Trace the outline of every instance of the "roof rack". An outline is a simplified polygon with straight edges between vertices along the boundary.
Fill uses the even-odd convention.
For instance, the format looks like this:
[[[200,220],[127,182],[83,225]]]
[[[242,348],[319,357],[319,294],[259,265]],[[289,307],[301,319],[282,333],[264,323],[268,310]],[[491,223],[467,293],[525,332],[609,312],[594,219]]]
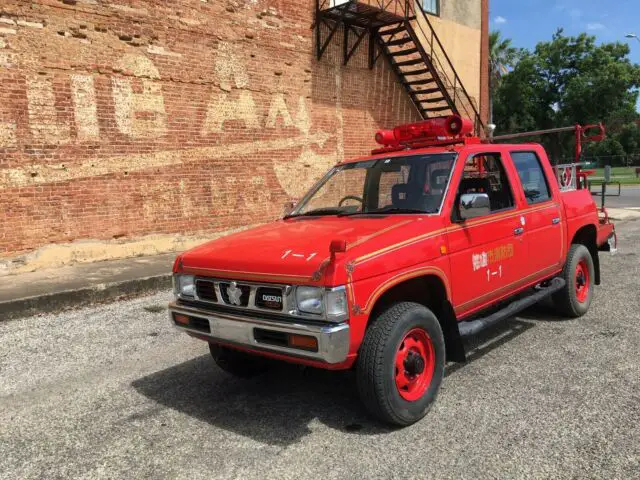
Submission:
[[[567,132],[574,131],[576,140],[575,151],[575,163],[579,163],[582,152],[583,143],[594,142],[600,142],[606,138],[606,131],[605,126],[601,123],[583,126],[578,124],[572,126],[526,132],[518,133],[496,136],[486,139],[485,142],[490,143],[498,141],[510,140],[534,136],[539,136],[547,134]],[[597,129],[597,133],[589,134],[589,131]]]

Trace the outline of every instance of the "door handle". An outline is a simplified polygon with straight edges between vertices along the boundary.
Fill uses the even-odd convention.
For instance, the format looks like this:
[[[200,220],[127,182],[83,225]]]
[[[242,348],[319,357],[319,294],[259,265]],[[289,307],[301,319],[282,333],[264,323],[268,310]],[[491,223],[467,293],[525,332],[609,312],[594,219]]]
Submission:
[[[514,235],[518,236],[524,233],[524,229],[523,227],[519,227],[519,228],[514,229]]]
[[[560,218],[558,217],[556,217],[552,219],[552,224],[555,225],[560,223]]]

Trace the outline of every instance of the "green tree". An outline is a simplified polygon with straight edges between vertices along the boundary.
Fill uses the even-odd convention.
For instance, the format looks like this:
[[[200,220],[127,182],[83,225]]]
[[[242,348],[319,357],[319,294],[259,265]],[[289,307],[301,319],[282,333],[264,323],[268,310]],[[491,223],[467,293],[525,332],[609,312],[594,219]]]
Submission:
[[[638,118],[636,106],[640,84],[640,67],[629,60],[629,48],[626,44],[616,43],[596,45],[595,37],[584,34],[574,37],[564,36],[562,30],[558,30],[553,36],[551,41],[539,43],[534,50],[522,52],[512,71],[503,76],[495,93],[494,114],[498,132],[513,132],[553,128],[577,124],[586,124],[602,122],[612,128],[613,132]],[[554,160],[571,157],[573,146],[572,135],[550,135],[540,139],[545,145]],[[615,143],[609,143],[609,147],[619,151],[617,139]]]
[[[624,149],[627,154],[640,154],[640,127],[635,122],[624,125],[620,130],[618,137],[620,143]]]
[[[489,71],[490,94],[492,99],[496,90],[500,84],[501,78],[508,73],[510,67],[513,67],[517,59],[518,54],[518,50],[512,46],[511,39],[503,39],[500,31],[492,31],[489,37]]]
[[[604,141],[596,143],[590,144],[585,154],[592,160],[596,161],[598,167],[602,167],[606,165],[617,166],[621,166],[624,164],[625,150],[621,143],[616,138],[608,137]]]

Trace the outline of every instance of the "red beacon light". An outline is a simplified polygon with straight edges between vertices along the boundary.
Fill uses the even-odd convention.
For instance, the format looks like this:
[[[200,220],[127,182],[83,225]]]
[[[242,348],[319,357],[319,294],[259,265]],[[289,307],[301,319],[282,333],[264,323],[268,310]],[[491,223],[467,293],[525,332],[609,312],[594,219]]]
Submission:
[[[410,124],[401,125],[396,127],[392,130],[381,130],[376,133],[375,139],[377,143],[386,147],[397,147],[416,142],[450,140],[468,135],[472,133],[474,127],[472,122],[457,115],[433,118]]]

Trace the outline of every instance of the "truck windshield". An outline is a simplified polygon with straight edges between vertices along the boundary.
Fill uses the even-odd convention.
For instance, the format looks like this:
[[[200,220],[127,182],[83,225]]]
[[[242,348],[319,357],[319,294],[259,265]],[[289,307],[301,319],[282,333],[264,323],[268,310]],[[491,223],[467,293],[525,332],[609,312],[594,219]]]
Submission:
[[[439,213],[442,202],[457,155],[452,153],[402,156],[355,162],[334,167],[301,201],[292,213],[285,218],[307,216],[412,213]]]

